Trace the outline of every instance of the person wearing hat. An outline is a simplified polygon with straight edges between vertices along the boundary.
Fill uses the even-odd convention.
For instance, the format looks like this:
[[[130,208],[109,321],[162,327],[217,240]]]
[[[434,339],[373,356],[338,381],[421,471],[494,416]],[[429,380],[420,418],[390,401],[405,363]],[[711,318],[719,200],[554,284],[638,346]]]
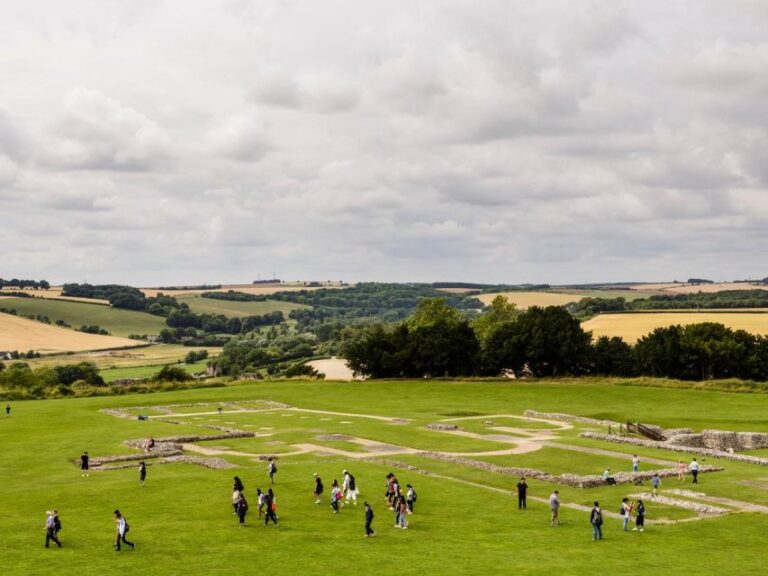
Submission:
[[[315,483],[314,492],[313,492],[315,499],[315,504],[320,504],[322,500],[322,494],[324,491],[324,487],[321,478],[318,473],[314,473]]]
[[[364,502],[365,512],[365,525],[366,537],[371,537],[375,535],[375,531],[372,529],[371,524],[374,518],[374,513],[370,504],[366,501]]]
[[[344,476],[343,485],[343,491],[346,495],[345,502],[348,503],[351,501],[357,506],[357,501],[358,491],[356,486],[356,482],[355,477],[346,469],[342,471]]]

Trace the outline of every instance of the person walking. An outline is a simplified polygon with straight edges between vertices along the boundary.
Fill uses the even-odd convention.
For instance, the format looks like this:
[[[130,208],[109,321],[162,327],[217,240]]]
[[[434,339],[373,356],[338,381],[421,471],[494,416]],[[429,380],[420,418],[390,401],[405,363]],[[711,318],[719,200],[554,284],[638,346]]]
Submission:
[[[632,531],[637,531],[642,532],[644,531],[645,509],[644,502],[638,498],[636,506],[636,515],[635,526]]]
[[[313,494],[315,498],[315,504],[320,504],[322,499],[322,495],[324,488],[321,477],[316,473],[314,473],[315,485]]]
[[[261,519],[264,512],[265,512],[266,502],[267,495],[257,488],[257,502],[259,515],[259,519]]]
[[[699,484],[697,479],[699,471],[699,465],[696,458],[693,458],[691,462],[688,467],[691,473],[693,479],[692,482],[694,484]]]
[[[678,480],[683,481],[685,480],[686,465],[684,464],[682,460],[679,460],[677,466]]]
[[[80,461],[81,477],[89,477],[89,465],[90,459],[87,451],[84,451],[80,457]]]
[[[276,514],[277,507],[274,493],[272,489],[270,488],[265,496],[265,506],[266,510],[265,521],[265,526],[267,526],[271,518],[276,527],[278,524],[278,518]]]
[[[603,519],[602,512],[599,505],[599,501],[595,501],[594,506],[591,512],[590,519],[591,524],[593,529],[593,541],[599,540],[603,539],[602,529]]]
[[[342,498],[342,491],[340,488],[336,479],[333,479],[332,486],[330,496],[330,504],[335,514],[339,513],[339,503]]]
[[[516,484],[518,499],[518,509],[526,509],[527,505],[527,494],[528,486],[525,477],[521,477],[520,481]]]
[[[398,509],[399,513],[398,520],[399,527],[402,529],[408,529],[408,522],[407,518],[408,514],[408,509],[406,500],[405,496],[401,495],[398,500]]]
[[[239,520],[240,527],[244,527],[246,515],[249,507],[246,499],[243,493],[240,493],[240,496],[235,506],[237,515]]]
[[[276,463],[273,457],[270,457],[269,460],[267,469],[271,484],[274,485],[275,481],[274,482],[274,477],[277,471]]]
[[[241,495],[245,491],[244,485],[241,480],[238,476],[234,476],[233,481],[233,491],[231,500],[233,509],[233,514],[237,515],[237,504]]]
[[[652,477],[650,482],[653,489],[652,496],[656,496],[658,494],[658,490],[660,486],[661,482],[660,476],[659,475],[657,471]]]
[[[632,458],[632,471],[636,473],[637,472],[639,471],[639,464],[640,460],[636,453],[634,454]]]
[[[560,502],[559,495],[559,491],[555,490],[550,496],[549,502],[550,506],[551,516],[551,526],[560,526],[559,514]]]
[[[144,461],[142,461],[139,466],[139,479],[142,487],[145,486],[146,474],[146,465]]]
[[[115,510],[114,514],[116,526],[116,538],[114,547],[116,551],[121,551],[121,543],[131,546],[132,549],[135,549],[135,544],[126,540],[126,535],[130,529],[129,525],[124,517],[119,510]]]
[[[417,499],[417,495],[414,488],[411,484],[406,484],[407,489],[406,498],[406,502],[408,509],[409,514],[414,512],[414,504]]]
[[[346,495],[345,502],[348,503],[352,501],[354,505],[357,505],[357,500],[358,492],[356,484],[356,479],[350,472],[345,469],[343,472],[344,476],[343,485],[343,491]]]
[[[623,528],[623,532],[628,532],[628,526],[630,521],[632,509],[632,505],[626,496],[622,501],[620,508],[620,515],[622,516]]]
[[[368,502],[364,502],[365,512],[365,527],[366,537],[371,537],[375,535],[375,531],[372,529],[371,525],[374,518],[374,513],[371,506]]]
[[[58,524],[60,530],[60,521],[58,521],[58,512],[55,510],[46,511],[46,515],[45,530],[46,530],[45,547],[49,549],[51,541],[57,544],[60,549],[62,545],[57,535],[58,532],[57,527],[57,522]]]
[[[5,410],[7,418],[9,416],[10,416],[11,411],[11,407],[10,404],[6,404]]]
[[[233,511],[233,515],[237,515],[237,509],[238,503],[242,494],[241,490],[234,489],[231,499]]]

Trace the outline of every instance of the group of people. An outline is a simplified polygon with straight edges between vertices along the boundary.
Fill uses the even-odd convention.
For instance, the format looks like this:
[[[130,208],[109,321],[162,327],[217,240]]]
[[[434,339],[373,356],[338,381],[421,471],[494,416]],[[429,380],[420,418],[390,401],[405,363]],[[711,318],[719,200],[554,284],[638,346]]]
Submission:
[[[619,513],[622,518],[622,530],[628,533],[633,511],[635,515],[635,526],[632,531],[644,532],[645,506],[643,502],[640,498],[635,502],[630,502],[627,497],[623,498],[619,509]],[[593,541],[602,540],[603,536],[602,528],[603,522],[603,514],[598,501],[595,501],[592,509],[590,513],[590,521],[593,531]]]
[[[278,521],[276,499],[273,489],[271,487],[264,493],[260,488],[256,490],[256,495],[259,517],[259,519],[264,518],[266,527],[271,519],[276,526],[279,525]],[[245,488],[240,478],[236,475],[233,479],[233,489],[232,500],[233,512],[238,518],[240,527],[244,527],[247,513],[249,509],[249,505],[245,493]]]
[[[343,478],[342,483],[340,486],[337,479],[333,479],[329,497],[330,505],[334,513],[339,513],[340,508],[347,504],[351,503],[357,506],[357,499],[359,492],[356,479],[347,469],[342,470]],[[316,473],[314,473],[314,479],[315,483],[313,493],[316,505],[322,503],[322,495],[324,491],[324,487],[321,477]]]
[[[404,489],[393,472],[387,474],[387,485],[385,496],[388,502],[389,510],[394,512],[395,520],[394,528],[408,529],[408,515],[414,513],[414,506],[417,499],[417,495],[415,490],[411,484],[406,484]]]
[[[62,524],[60,519],[58,510],[53,509],[46,512],[46,517],[44,529],[46,533],[45,542],[45,548],[49,548],[52,541],[59,548],[63,547],[59,537],[59,533],[62,529]],[[136,547],[135,543],[128,541],[125,535],[129,532],[130,527],[125,517],[119,510],[114,510],[114,518],[116,529],[114,548],[117,551],[121,551],[123,544],[130,546],[133,551]]]
[[[678,480],[684,481],[686,472],[690,472],[693,484],[698,484],[699,463],[695,457],[687,466],[682,460],[678,460],[677,467],[676,466]],[[610,468],[606,467],[603,473],[603,480],[606,485],[616,485],[616,481],[611,473]],[[656,495],[661,484],[661,480],[659,474],[655,473],[651,479],[651,483],[654,495]],[[636,474],[639,470],[640,459],[635,453],[632,458],[632,472]],[[637,479],[636,484],[642,484],[641,480]]]

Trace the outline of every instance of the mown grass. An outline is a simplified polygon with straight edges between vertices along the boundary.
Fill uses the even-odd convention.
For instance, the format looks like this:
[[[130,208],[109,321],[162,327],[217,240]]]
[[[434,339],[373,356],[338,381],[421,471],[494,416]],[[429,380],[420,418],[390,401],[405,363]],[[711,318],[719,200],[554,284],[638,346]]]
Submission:
[[[339,384],[285,381],[239,384],[223,388],[112,397],[16,402],[10,418],[1,417],[3,498],[0,526],[4,574],[190,574],[249,574],[264,569],[277,576],[301,571],[316,574],[515,574],[673,573],[692,565],[698,574],[762,573],[764,538],[768,515],[743,513],[670,526],[650,525],[644,534],[620,532],[620,520],[607,518],[604,543],[592,544],[587,512],[563,508],[561,528],[549,528],[547,504],[531,499],[527,511],[519,511],[512,491],[517,478],[415,456],[394,456],[381,458],[407,463],[432,473],[396,469],[400,481],[413,483],[420,496],[408,531],[397,530],[381,496],[389,464],[309,454],[280,458],[276,487],[280,528],[260,526],[251,507],[247,528],[239,529],[230,508],[231,476],[240,475],[253,504],[255,487],[267,488],[265,464],[248,458],[227,458],[240,467],[220,472],[186,464],[150,465],[147,487],[139,487],[136,469],[94,473],[83,479],[72,462],[86,448],[93,456],[130,452],[122,443],[124,439],[168,435],[195,429],[195,424],[228,421],[275,429],[277,439],[308,438],[314,428],[410,446],[422,443],[443,451],[459,438],[421,428],[442,418],[439,414],[465,411],[520,414],[528,408],[618,419],[639,419],[664,425],[718,428],[765,431],[768,396],[619,386],[604,382],[378,382]],[[221,414],[179,425],[154,420],[120,419],[99,412],[98,408],[194,402],[219,402],[268,398],[306,408],[411,418],[411,424],[401,425],[356,417],[309,414]],[[343,508],[339,515],[332,515],[327,503],[312,503],[313,471],[321,474],[327,486],[346,467],[356,475],[363,497],[374,503],[376,538],[363,538],[363,506]],[[768,490],[759,486],[768,475],[766,468],[724,461],[725,472],[702,475],[699,488],[709,494],[764,503]],[[637,490],[623,486],[584,490],[557,486],[564,502],[588,505],[598,498],[606,511],[615,511],[622,496]],[[54,506],[62,512],[64,549],[44,549],[43,512]],[[120,507],[133,526],[128,538],[138,543],[136,552],[111,550],[114,528],[111,511]],[[591,455],[547,449],[540,465],[567,468],[570,457],[587,466]],[[691,518],[690,512],[648,503],[648,518]],[[546,498],[555,486],[531,479],[531,496]],[[597,443],[600,448],[631,454],[635,447]],[[640,457],[664,457],[664,451],[643,449]],[[535,463],[534,454],[519,456],[521,463]],[[595,469],[601,469],[606,459],[595,455]],[[577,442],[573,434],[563,434],[563,442]]]

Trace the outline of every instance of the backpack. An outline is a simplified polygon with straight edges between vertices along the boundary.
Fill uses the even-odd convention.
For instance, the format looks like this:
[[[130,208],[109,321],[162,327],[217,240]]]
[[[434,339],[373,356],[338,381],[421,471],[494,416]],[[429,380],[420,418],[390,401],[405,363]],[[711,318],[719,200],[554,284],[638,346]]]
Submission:
[[[594,509],[593,514],[593,523],[597,525],[602,525],[603,521],[602,512]]]
[[[623,516],[625,515],[625,507],[622,505],[621,505],[619,510],[619,514]]]
[[[129,532],[130,528],[130,527],[127,521],[125,521],[124,534]]]
[[[411,489],[412,495],[412,502],[415,502],[417,499],[417,492],[416,494],[415,490]]]
[[[60,520],[57,515],[54,519],[54,530],[58,532],[59,531],[62,529],[62,525]]]

